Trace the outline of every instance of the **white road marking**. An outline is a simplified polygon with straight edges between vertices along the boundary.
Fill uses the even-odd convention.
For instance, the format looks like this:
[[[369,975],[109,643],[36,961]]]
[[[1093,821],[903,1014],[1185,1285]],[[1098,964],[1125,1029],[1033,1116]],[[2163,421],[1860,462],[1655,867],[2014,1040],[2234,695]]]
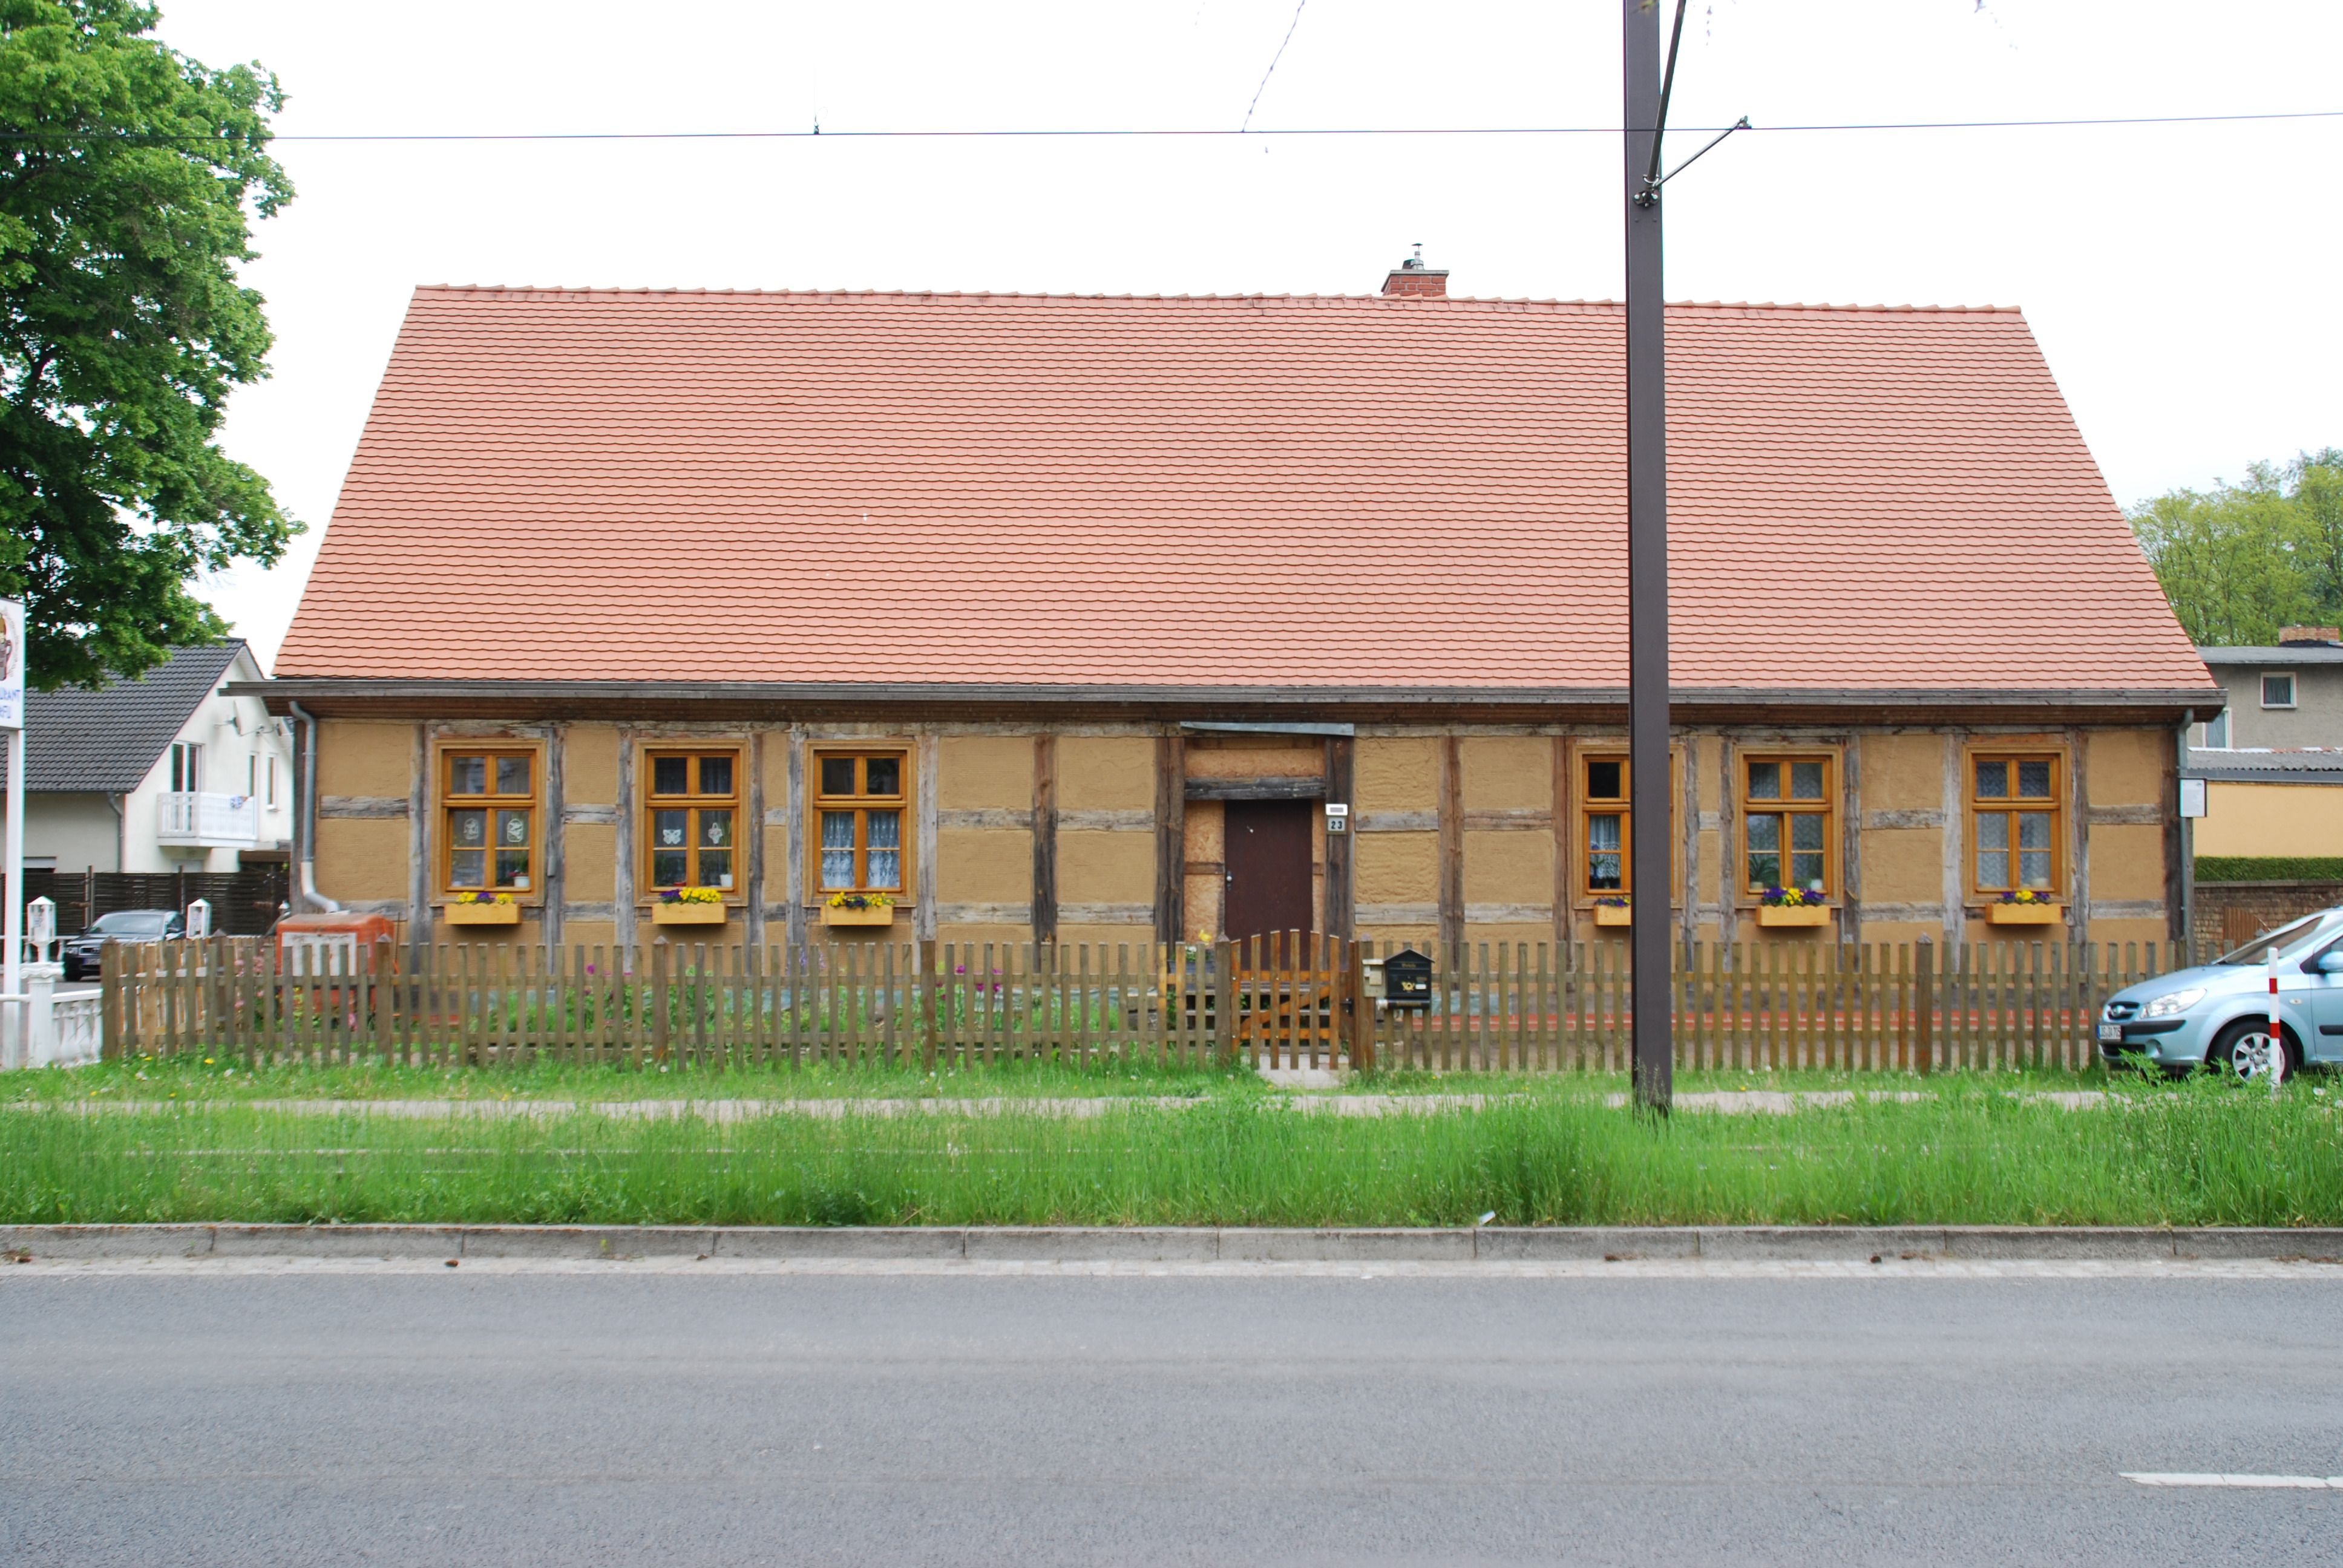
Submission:
[[[2121,1473],[2124,1477],[2143,1485],[2157,1487],[2194,1487],[2298,1490],[2343,1490],[2343,1476],[2327,1477],[2265,1474],[2174,1473]]]
[[[1812,1280],[2092,1280],[2155,1279],[2322,1281],[2343,1286],[2343,1267],[2269,1260],[2012,1261],[1896,1260],[1875,1265],[1856,1261],[1695,1260],[1378,1261],[1363,1266],[1357,1261],[986,1261],[943,1259],[704,1258],[687,1254],[617,1258],[501,1258],[474,1254],[451,1270],[445,1257],[399,1258],[224,1256],[88,1259],[41,1258],[0,1269],[0,1282],[33,1278],[326,1276],[403,1274],[460,1279],[485,1274],[623,1277],[633,1275],[1041,1278],[1332,1278],[1372,1282],[1414,1279]]]

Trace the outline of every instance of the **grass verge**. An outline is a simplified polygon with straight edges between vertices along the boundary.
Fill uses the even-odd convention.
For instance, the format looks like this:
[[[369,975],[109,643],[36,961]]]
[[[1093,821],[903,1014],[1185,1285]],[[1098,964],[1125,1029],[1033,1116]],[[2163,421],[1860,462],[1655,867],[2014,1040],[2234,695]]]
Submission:
[[[2343,1151],[2331,1097],[2298,1084],[2279,1096],[2205,1079],[2175,1085],[2118,1081],[2104,1108],[2078,1112],[2006,1092],[2005,1082],[1942,1084],[1916,1102],[1874,1099],[1775,1117],[1682,1114],[1659,1124],[1604,1106],[1594,1095],[1528,1095],[1474,1109],[1378,1120],[1297,1113],[1280,1095],[1214,1094],[1184,1110],[1135,1104],[1081,1121],[1024,1114],[646,1122],[576,1113],[489,1122],[296,1116],[217,1101],[151,1114],[88,1116],[52,1104],[0,1111],[0,1220],[11,1222],[278,1221],[666,1224],[1453,1225],[1492,1211],[1507,1224],[1927,1223],[2282,1225],[2343,1223]]]

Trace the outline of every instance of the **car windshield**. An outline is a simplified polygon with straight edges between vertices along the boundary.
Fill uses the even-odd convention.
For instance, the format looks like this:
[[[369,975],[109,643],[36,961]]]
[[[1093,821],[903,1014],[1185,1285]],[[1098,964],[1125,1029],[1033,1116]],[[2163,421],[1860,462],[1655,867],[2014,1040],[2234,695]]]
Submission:
[[[172,917],[166,911],[116,911],[101,916],[91,928],[93,933],[121,936],[149,936],[161,935]]]
[[[2309,917],[2277,931],[2264,933],[2247,944],[2215,960],[2217,964],[2230,966],[2250,966],[2265,963],[2268,950],[2274,947],[2284,952],[2289,946],[2308,937],[2316,930],[2324,918],[2324,914]]]

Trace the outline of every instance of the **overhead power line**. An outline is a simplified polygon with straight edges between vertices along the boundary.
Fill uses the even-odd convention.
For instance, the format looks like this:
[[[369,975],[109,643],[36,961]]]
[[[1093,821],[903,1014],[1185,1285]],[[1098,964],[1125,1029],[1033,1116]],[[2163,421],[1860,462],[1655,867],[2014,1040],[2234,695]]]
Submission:
[[[1306,127],[1263,129],[1199,127],[939,128],[891,129],[758,130],[296,133],[273,135],[270,141],[301,143],[524,142],[903,139],[997,139],[1479,136],[1622,135],[1624,128],[1617,126],[1515,126]],[[2237,114],[1952,121],[1813,123],[1747,127],[1757,135],[2190,125],[2343,119],[2343,109]],[[68,143],[115,140],[156,144],[239,141],[240,137],[96,131],[0,130],[0,141]],[[1687,134],[1725,131],[1736,126],[1677,126]]]
[[[1287,32],[1272,59],[1249,106],[1239,131],[1247,130],[1261,96],[1298,26],[1302,13],[1308,0],[1299,0]]]

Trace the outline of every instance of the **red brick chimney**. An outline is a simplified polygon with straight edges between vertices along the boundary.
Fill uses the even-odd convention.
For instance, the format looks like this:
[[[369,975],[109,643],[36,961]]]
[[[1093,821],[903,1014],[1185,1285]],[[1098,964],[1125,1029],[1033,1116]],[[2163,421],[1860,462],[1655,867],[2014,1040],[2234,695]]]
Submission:
[[[1446,297],[1447,269],[1429,269],[1422,258],[1420,243],[1414,246],[1414,254],[1388,274],[1381,292],[1383,297]]]

